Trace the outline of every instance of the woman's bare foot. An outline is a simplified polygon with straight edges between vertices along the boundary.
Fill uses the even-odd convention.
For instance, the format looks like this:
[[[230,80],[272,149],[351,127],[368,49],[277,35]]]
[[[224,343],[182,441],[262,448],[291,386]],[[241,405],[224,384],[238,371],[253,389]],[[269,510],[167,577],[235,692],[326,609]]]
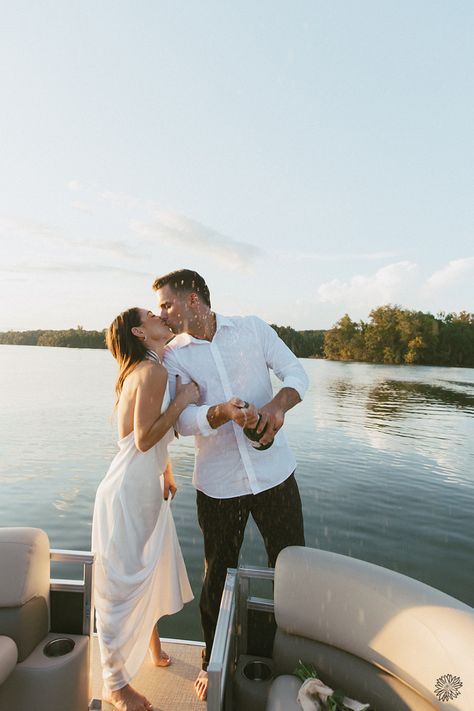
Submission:
[[[102,699],[115,707],[119,711],[153,711],[153,705],[142,695],[137,692],[134,688],[129,685],[127,685],[118,690],[110,691],[104,688],[102,694]]]
[[[153,664],[158,667],[168,667],[171,663],[171,659],[169,655],[164,651],[160,650],[158,654],[150,647],[149,651]]]
[[[149,647],[149,652],[154,665],[158,667],[166,667],[171,664],[171,660],[168,654],[162,650],[161,643],[156,625],[155,624],[152,634],[150,638]]]
[[[199,700],[203,700],[203,701],[207,699],[208,675],[207,671],[201,670],[198,675],[194,683],[195,692]]]

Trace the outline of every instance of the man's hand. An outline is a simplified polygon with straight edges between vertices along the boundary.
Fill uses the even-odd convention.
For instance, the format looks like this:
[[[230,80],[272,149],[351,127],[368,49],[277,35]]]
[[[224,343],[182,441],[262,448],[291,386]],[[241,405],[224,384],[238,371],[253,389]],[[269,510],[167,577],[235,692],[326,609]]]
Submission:
[[[266,428],[264,435],[259,439],[259,444],[265,445],[273,441],[276,434],[283,425],[285,417],[285,412],[279,404],[272,400],[259,410],[261,417],[257,430],[259,434]]]
[[[215,429],[228,422],[233,421],[243,428],[245,427],[254,428],[258,420],[258,412],[254,405],[238,398],[233,398],[228,401],[212,407],[208,410],[207,418],[212,428]]]
[[[256,432],[261,433],[267,425],[265,433],[259,441],[260,444],[265,445],[272,441],[279,429],[283,426],[286,412],[302,400],[295,388],[287,387],[283,387],[274,397],[271,401],[259,409],[261,415],[261,419]]]
[[[238,398],[234,398],[227,403],[229,410],[229,419],[234,421],[243,428],[248,428],[253,429],[256,425],[258,421],[258,412],[254,405],[245,401],[243,401]]]

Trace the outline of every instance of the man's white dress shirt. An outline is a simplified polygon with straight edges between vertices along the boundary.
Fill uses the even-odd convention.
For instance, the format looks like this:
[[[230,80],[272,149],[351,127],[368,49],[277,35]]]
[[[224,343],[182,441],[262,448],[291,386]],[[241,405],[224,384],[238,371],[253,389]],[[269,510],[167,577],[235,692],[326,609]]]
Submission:
[[[174,397],[176,376],[180,374],[183,384],[193,379],[200,387],[200,402],[186,407],[177,421],[177,431],[183,435],[194,435],[196,455],[193,482],[197,489],[214,498],[230,498],[264,491],[283,482],[295,469],[296,461],[288,445],[282,427],[277,434],[272,447],[263,451],[257,451],[245,436],[241,427],[232,421],[213,430],[206,417],[210,407],[237,397],[254,404],[259,409],[273,398],[269,367],[282,382],[284,387],[295,388],[302,400],[308,385],[308,378],[300,362],[269,325],[257,317],[225,317],[216,313],[216,331],[212,341],[197,339],[187,334],[179,334],[165,350],[164,362],[169,373],[171,393]]]

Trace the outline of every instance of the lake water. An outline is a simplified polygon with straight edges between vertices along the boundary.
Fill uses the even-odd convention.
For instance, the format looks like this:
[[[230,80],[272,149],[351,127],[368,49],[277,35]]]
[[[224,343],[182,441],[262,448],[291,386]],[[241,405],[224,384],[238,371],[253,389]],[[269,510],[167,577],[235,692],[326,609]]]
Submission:
[[[307,544],[364,559],[412,576],[442,590],[474,606],[474,370],[412,366],[389,366],[302,360],[312,383],[304,402],[288,413],[284,428],[298,460],[297,476],[303,500]],[[46,529],[53,547],[88,550],[90,546],[91,518],[96,489],[116,451],[116,431],[112,415],[115,363],[107,351],[13,346],[0,345],[0,525],[31,525]],[[193,463],[193,440],[187,437],[173,443],[171,450],[179,491],[174,503],[174,517],[196,600],[177,615],[160,622],[161,635],[201,640],[198,601],[202,572],[203,548],[195,511],[195,493],[191,483]],[[265,553],[256,527],[252,523],[247,530],[241,559],[248,565],[265,565]],[[71,570],[60,570],[52,574],[71,578]]]

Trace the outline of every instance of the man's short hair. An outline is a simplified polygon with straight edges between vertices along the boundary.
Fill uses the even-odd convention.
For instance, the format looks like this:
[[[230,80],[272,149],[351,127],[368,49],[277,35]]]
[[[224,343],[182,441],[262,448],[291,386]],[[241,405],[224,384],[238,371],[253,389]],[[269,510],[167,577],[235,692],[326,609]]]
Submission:
[[[204,279],[196,271],[185,269],[181,269],[169,273],[161,277],[158,277],[153,284],[153,290],[157,291],[167,285],[169,285],[173,292],[179,294],[183,294],[196,293],[207,306],[211,308],[210,292]]]

